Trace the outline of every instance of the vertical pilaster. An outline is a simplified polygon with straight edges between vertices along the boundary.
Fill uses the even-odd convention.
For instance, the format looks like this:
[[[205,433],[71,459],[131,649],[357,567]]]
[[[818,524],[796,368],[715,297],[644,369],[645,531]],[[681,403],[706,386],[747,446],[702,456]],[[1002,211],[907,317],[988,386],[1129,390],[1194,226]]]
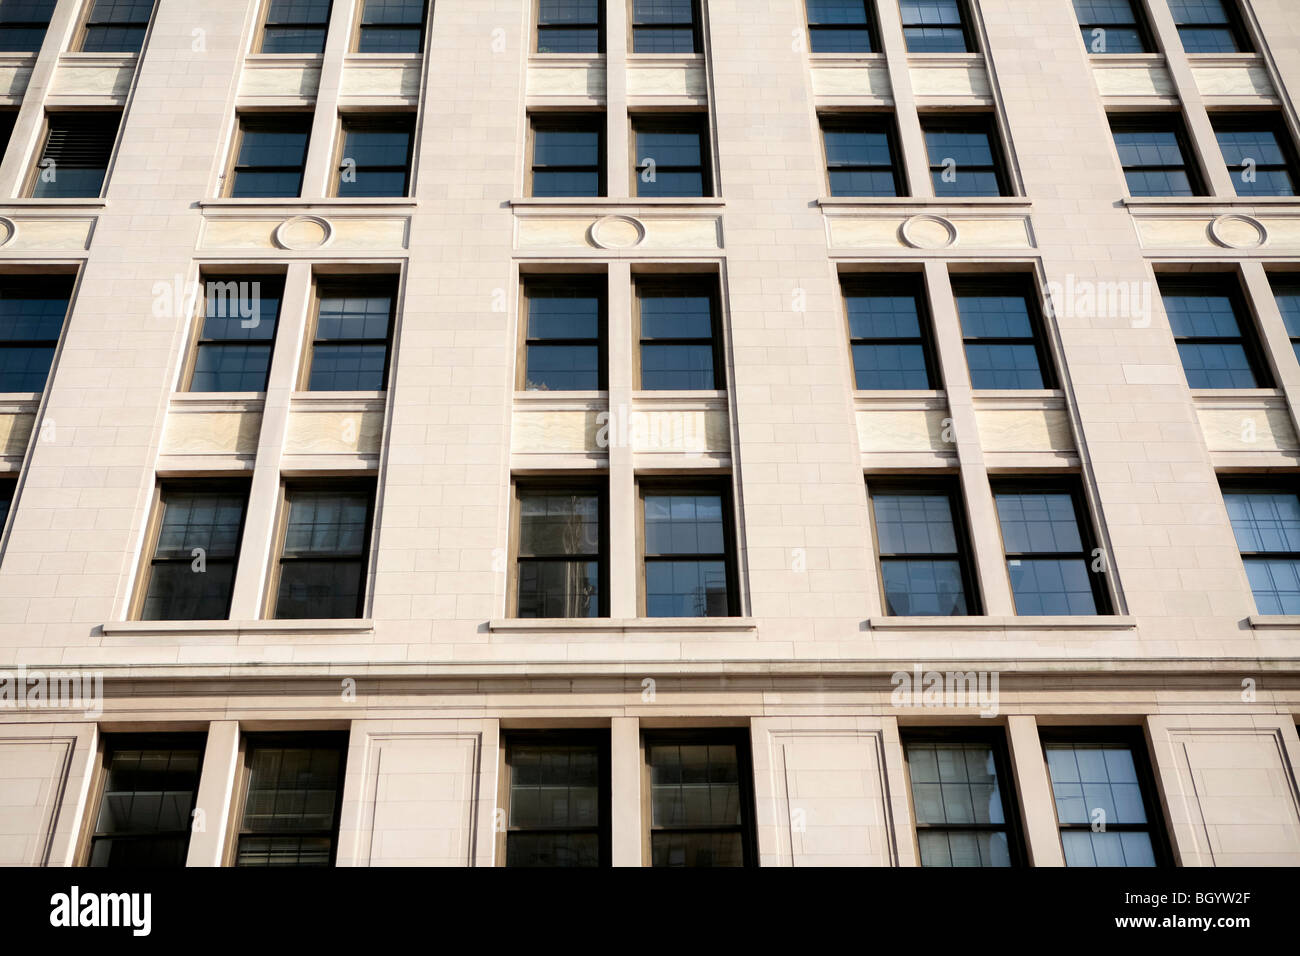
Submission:
[[[883,0],[876,4],[882,49],[885,53],[894,107],[894,116],[898,126],[900,155],[897,159],[905,170],[911,197],[931,198],[935,195],[929,169],[929,158],[913,91],[908,55],[899,6],[894,0]]]
[[[637,572],[636,495],[632,444],[625,425],[631,420],[635,357],[631,329],[633,297],[630,265],[627,260],[616,260],[609,265],[608,324],[608,347],[609,443],[607,448],[609,468],[610,615],[615,619],[636,617],[638,611]]]
[[[628,109],[627,74],[629,43],[628,4],[618,0],[606,4],[606,93],[607,195],[612,198],[627,199],[631,194],[631,171],[635,160],[631,155]]]
[[[338,110],[344,61],[349,51],[358,0],[333,0],[324,53],[322,59],[309,147],[304,168],[302,194],[303,198],[317,198],[329,195],[332,189],[333,161],[339,118]]]
[[[1007,732],[1014,781],[1023,821],[1023,831],[1026,840],[1030,865],[1037,867],[1063,867],[1065,863],[1058,830],[1050,781],[1034,716],[1018,715],[1008,717]]]
[[[230,808],[238,760],[240,730],[238,721],[212,721],[209,726],[196,802],[186,865],[190,867],[221,867],[226,840]]]
[[[639,721],[636,717],[616,717],[611,720],[611,816],[612,862],[614,866],[634,867],[643,865],[642,854],[641,763]]]

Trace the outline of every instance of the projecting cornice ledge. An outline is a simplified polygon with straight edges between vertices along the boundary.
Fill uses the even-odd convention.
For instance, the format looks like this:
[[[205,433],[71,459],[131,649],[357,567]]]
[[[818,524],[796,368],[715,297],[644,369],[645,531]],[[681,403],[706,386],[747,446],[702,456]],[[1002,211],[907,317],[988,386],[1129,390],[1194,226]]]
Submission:
[[[310,634],[349,635],[374,633],[374,622],[369,619],[305,619],[299,620],[213,621],[139,621],[111,622],[101,625],[104,636],[131,638],[162,638],[170,640],[188,637],[236,637],[246,634],[268,635],[275,634],[297,635]]]
[[[622,619],[595,618],[587,619],[497,619],[489,622],[489,630],[493,633],[554,635],[565,634],[593,634],[599,636],[614,634],[646,633],[655,634],[688,632],[694,634],[753,632],[757,631],[757,623],[753,618],[736,617],[732,618],[644,618]]]
[[[945,631],[955,635],[972,631],[1013,631],[1018,632],[1043,630],[1064,631],[1124,631],[1137,629],[1136,617],[1119,615],[1107,616],[1062,615],[1058,616],[997,616],[963,617],[883,616],[868,618],[867,627],[874,631]]]

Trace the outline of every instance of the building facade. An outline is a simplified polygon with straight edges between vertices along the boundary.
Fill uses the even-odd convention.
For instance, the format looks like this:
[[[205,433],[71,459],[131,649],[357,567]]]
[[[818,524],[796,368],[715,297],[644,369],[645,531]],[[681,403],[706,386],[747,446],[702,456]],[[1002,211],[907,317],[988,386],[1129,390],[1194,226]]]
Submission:
[[[1288,0],[6,0],[0,10],[0,408],[6,511],[0,567],[0,863],[8,865],[1295,865],[1300,863],[1300,164],[1300,10]]]

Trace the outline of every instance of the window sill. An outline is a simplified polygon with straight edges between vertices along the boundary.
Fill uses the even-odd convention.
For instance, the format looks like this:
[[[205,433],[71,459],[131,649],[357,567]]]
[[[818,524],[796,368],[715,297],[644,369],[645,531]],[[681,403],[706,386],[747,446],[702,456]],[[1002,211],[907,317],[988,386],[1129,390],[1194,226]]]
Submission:
[[[1032,206],[1032,200],[1021,196],[975,197],[954,196],[949,197],[841,197],[822,196],[817,200],[818,206],[833,208],[840,207],[913,206],[931,211],[936,207],[1019,207],[1028,208]]]
[[[238,637],[242,634],[318,634],[322,633],[344,635],[373,633],[375,623],[369,619],[296,619],[292,620],[212,621],[132,621],[104,623],[101,627],[106,636],[133,637],[178,637],[188,635],[218,635]]]
[[[1228,404],[1233,405],[1242,404],[1254,406],[1260,403],[1284,399],[1284,394],[1280,389],[1264,388],[1216,389],[1190,389],[1194,404]]]
[[[1145,197],[1125,196],[1120,201],[1122,206],[1138,209],[1145,207],[1186,207],[1203,210],[1207,207],[1227,207],[1236,208],[1258,206],[1300,206],[1300,197],[1290,196],[1260,196],[1256,197],[1224,196],[1169,197],[1165,196]]]
[[[824,65],[829,64],[839,64],[850,65],[860,63],[875,65],[885,65],[887,61],[886,54],[878,52],[825,52],[809,51],[809,57],[815,63]]]
[[[196,204],[202,209],[247,209],[297,207],[323,207],[364,209],[369,208],[412,208],[418,205],[417,200],[409,197],[360,197],[356,198],[334,197],[304,198],[300,197],[280,198],[246,198],[220,197],[201,200]]]
[[[253,67],[269,65],[278,66],[288,66],[319,67],[323,62],[325,54],[291,53],[265,53],[260,52],[248,54],[245,58],[245,64]]]
[[[1300,629],[1300,615],[1250,615],[1247,620],[1250,627],[1257,630],[1295,630]]]
[[[753,619],[743,617],[705,618],[641,618],[623,619],[601,618],[549,619],[497,619],[489,621],[489,631],[493,633],[538,634],[587,633],[693,633],[756,632],[758,623]]]
[[[980,631],[1073,630],[1077,631],[1118,630],[1132,630],[1136,628],[1136,618],[1125,615],[1069,615],[1049,616],[974,616],[962,617],[952,616],[940,617],[918,616],[880,616],[867,619],[867,627],[873,631]]]
[[[97,197],[78,197],[72,198],[52,197],[48,198],[23,197],[7,199],[0,202],[0,208],[11,208],[18,207],[28,209],[104,209],[107,205],[107,200]]]
[[[626,207],[723,207],[726,201],[720,197],[521,197],[517,197],[509,201],[511,208],[565,208],[577,206]]]

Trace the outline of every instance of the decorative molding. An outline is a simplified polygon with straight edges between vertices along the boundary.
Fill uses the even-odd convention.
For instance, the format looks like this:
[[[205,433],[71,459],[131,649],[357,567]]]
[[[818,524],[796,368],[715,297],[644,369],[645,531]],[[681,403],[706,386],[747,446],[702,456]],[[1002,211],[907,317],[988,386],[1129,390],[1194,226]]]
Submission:
[[[1221,246],[1232,249],[1252,249],[1261,247],[1268,241],[1269,233],[1264,223],[1252,216],[1240,213],[1220,215],[1209,224],[1210,237]],[[1248,236],[1253,233],[1253,239]]]
[[[641,220],[633,216],[621,214],[613,214],[598,219],[591,226],[589,232],[590,241],[599,248],[620,250],[638,247],[646,238],[646,226]]]
[[[903,222],[900,228],[900,234],[904,242],[913,248],[930,250],[945,249],[956,244],[958,237],[957,227],[952,221],[941,216],[930,214],[915,215]],[[927,228],[927,225],[936,225],[945,232],[945,237],[940,237]]]
[[[276,227],[273,237],[278,247],[292,251],[302,251],[327,247],[334,236],[335,230],[333,225],[329,220],[319,216],[309,215],[299,215],[286,220]],[[312,224],[319,228],[320,238],[313,242],[310,238]]]

